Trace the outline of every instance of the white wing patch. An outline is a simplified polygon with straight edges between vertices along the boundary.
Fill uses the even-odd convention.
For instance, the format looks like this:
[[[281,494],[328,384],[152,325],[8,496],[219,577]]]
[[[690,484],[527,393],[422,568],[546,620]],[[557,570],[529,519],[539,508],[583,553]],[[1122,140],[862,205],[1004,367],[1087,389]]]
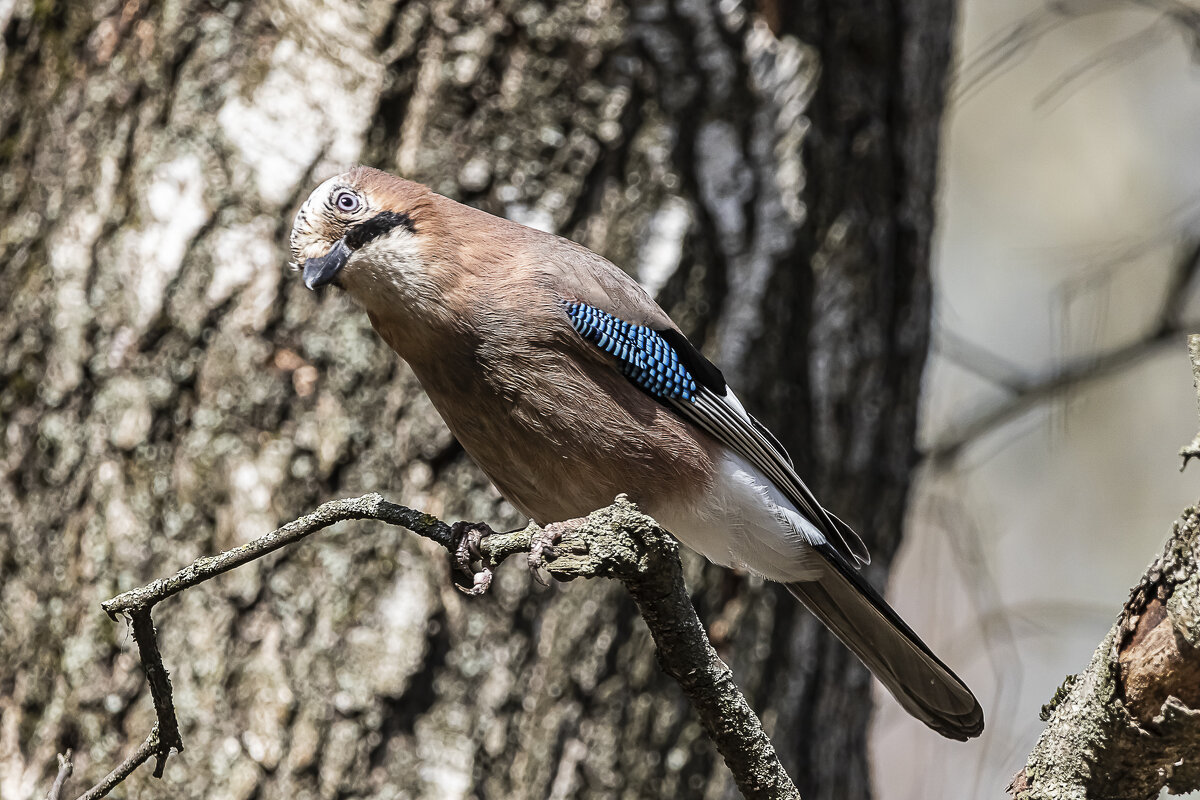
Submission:
[[[818,580],[829,568],[825,559],[813,546],[825,543],[825,538],[816,526],[792,508],[792,503],[762,472],[740,455],[730,452],[720,463],[711,488],[701,497],[659,505],[647,502],[646,510],[661,524],[691,548],[718,564],[745,569],[770,580],[788,582]]]
[[[670,403],[687,419],[739,454],[782,493],[786,499],[814,530],[825,529],[833,539],[828,543],[856,565],[869,564],[870,557],[865,545],[853,530],[824,510],[795,471],[790,458],[770,433],[748,414],[728,386],[723,397],[702,386],[690,400],[674,400]]]

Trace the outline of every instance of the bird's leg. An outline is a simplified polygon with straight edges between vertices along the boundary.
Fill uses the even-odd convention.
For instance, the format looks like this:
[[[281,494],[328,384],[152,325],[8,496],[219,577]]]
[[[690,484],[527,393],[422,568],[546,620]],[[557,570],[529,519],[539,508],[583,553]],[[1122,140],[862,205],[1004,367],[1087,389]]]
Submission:
[[[452,565],[452,579],[455,586],[466,594],[477,596],[484,594],[489,587],[492,580],[492,570],[482,563],[483,555],[481,549],[482,538],[496,533],[486,523],[459,521],[450,526],[454,544],[454,551],[451,557]]]

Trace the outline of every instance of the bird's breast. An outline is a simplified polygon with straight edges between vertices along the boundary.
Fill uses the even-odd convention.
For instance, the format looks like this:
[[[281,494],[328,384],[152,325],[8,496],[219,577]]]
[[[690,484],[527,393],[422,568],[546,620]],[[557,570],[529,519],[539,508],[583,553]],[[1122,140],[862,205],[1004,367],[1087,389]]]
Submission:
[[[467,358],[444,353],[441,358],[413,366],[436,408],[461,444],[509,501],[536,521],[545,523],[577,517],[610,504],[617,493],[628,493],[636,502],[652,506],[706,491],[715,469],[713,448],[682,420],[631,384],[610,365],[597,359],[580,358],[567,342],[529,340],[481,341]]]

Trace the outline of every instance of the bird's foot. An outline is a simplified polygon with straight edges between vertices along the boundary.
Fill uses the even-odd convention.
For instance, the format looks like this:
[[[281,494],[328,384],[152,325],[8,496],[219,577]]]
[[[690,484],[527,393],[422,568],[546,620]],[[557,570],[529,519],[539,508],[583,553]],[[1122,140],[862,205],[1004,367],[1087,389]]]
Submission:
[[[483,563],[483,556],[481,545],[483,538],[495,533],[487,524],[479,522],[467,522],[461,521],[454,523],[451,527],[454,549],[451,559],[453,567],[452,572],[452,580],[457,588],[467,594],[477,596],[484,594],[492,583],[493,571]]]
[[[583,556],[589,552],[587,542],[578,535],[572,536],[581,520],[573,520],[565,522],[552,523],[544,527],[532,538],[527,559],[529,568],[535,579],[544,585],[548,585],[539,572],[540,568],[564,556]]]
[[[559,555],[559,545],[567,528],[566,523],[552,523],[542,528],[531,540],[530,549],[527,558],[528,567],[535,580],[544,586],[548,585],[547,581],[541,576],[540,569],[546,562],[555,560]]]

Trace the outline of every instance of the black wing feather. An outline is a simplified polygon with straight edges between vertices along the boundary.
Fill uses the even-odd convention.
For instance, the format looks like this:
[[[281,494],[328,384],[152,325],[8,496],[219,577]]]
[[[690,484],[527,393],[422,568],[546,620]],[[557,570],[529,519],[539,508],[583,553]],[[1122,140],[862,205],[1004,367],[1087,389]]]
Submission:
[[[780,443],[765,427],[746,412],[729,389],[721,371],[676,329],[655,330],[627,322],[592,306],[577,301],[564,303],[564,309],[577,332],[595,346],[617,359],[625,376],[641,389],[720,442],[732,449],[765,474],[788,498],[804,516],[821,530],[832,548],[853,564],[869,563],[869,555],[861,539],[850,528],[824,509],[796,473],[792,460]]]

